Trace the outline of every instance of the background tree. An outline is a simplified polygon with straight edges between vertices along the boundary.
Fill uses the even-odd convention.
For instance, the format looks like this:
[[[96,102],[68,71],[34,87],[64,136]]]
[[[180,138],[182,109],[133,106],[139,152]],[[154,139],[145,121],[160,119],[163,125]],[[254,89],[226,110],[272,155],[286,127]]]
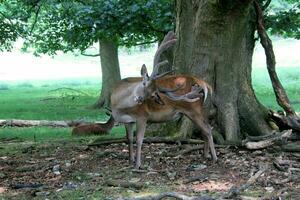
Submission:
[[[13,47],[14,41],[15,43],[18,38],[23,37],[24,37],[24,23],[22,23],[22,21],[27,19],[21,17],[26,15],[26,9],[20,9],[16,3],[15,1],[7,2],[9,1],[0,1],[0,51],[8,51],[12,49]]]
[[[121,46],[129,47],[137,45],[154,43],[160,40],[174,25],[174,10],[172,1],[168,0],[154,0],[150,1],[142,0],[131,1],[127,0],[89,0],[85,1],[57,0],[48,0],[44,1],[38,0],[19,1],[6,0],[7,8],[5,13],[9,13],[9,6],[14,5],[19,5],[14,10],[22,9],[27,11],[17,19],[26,25],[26,39],[24,45],[24,49],[33,48],[35,54],[46,54],[55,55],[58,51],[69,52],[78,51],[84,55],[90,55],[85,51],[94,44],[99,42],[99,53],[91,56],[100,56],[102,71],[102,85],[101,94],[95,106],[98,107],[109,106],[110,102],[110,93],[111,89],[116,82],[120,80],[120,74],[118,56],[118,47]]]
[[[191,73],[204,78],[213,86],[215,95],[213,103],[210,108],[215,129],[220,133],[224,133],[226,140],[236,141],[241,139],[243,134],[258,135],[262,135],[271,134],[273,131],[270,126],[271,118],[268,111],[257,99],[254,92],[251,81],[251,72],[253,51],[256,39],[255,35],[257,28],[257,17],[253,1],[191,1],[177,0],[176,2],[177,22],[176,20],[177,28],[178,43],[175,55],[175,66],[178,71],[182,73]],[[297,32],[293,28],[299,21],[299,9],[295,9],[290,16],[293,19],[289,25],[290,29],[279,25],[281,19],[287,15],[287,11],[269,12],[268,24],[269,30],[274,33],[278,33],[284,30],[285,36],[297,36]],[[270,1],[260,1],[262,9],[268,7]],[[292,6],[299,6],[298,3]]]

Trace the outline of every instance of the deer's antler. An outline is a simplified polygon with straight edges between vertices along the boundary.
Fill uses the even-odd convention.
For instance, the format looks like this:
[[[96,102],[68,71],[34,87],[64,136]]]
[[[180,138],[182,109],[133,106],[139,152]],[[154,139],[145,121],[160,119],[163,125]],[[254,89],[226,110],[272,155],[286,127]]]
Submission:
[[[204,96],[204,101],[205,101],[207,94],[207,88],[203,88],[201,87],[197,84],[193,85],[190,92],[183,95],[176,96],[174,93],[174,91],[178,90],[178,88],[173,89],[173,91],[159,91],[165,94],[168,98],[174,101],[181,101],[192,102],[190,103],[195,102],[199,100]]]
[[[159,75],[158,73],[158,69],[162,66],[168,64],[168,61],[166,60],[159,62],[161,55],[165,50],[169,48],[175,44],[177,40],[174,32],[170,31],[164,38],[157,50],[154,57],[153,66],[153,70],[150,76],[151,79],[153,80],[164,76],[170,73],[172,72],[169,72],[162,74],[164,75]]]

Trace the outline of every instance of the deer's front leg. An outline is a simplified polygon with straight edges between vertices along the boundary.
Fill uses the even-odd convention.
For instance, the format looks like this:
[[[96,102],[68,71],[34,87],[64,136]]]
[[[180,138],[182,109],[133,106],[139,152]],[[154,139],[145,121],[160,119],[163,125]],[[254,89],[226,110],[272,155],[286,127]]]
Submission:
[[[127,123],[129,124],[125,124],[126,133],[128,142],[129,157],[129,161],[130,165],[133,165],[134,161],[133,143],[133,123]]]
[[[141,164],[141,151],[144,135],[146,128],[146,119],[138,119],[136,123],[136,133],[137,131],[136,140],[137,144],[136,155],[136,159],[135,168],[138,169],[140,168]]]

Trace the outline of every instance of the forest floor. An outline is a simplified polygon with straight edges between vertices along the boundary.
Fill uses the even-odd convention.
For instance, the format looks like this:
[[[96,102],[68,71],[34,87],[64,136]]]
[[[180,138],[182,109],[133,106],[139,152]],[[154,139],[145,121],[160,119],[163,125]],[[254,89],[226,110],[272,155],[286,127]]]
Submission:
[[[276,147],[263,150],[250,151],[232,146],[217,148],[219,160],[215,163],[203,158],[202,150],[194,151],[180,155],[190,145],[168,144],[143,144],[143,170],[134,170],[129,167],[127,147],[125,143],[96,146],[88,146],[88,140],[83,138],[75,140],[63,139],[51,142],[35,143],[16,138],[0,141],[0,199],[129,199],[171,191],[190,196],[210,197],[214,199],[224,199],[229,190],[241,192],[238,196],[231,195],[231,199],[300,199],[300,153],[288,153],[279,151]],[[263,168],[264,170],[244,192],[241,188]]]

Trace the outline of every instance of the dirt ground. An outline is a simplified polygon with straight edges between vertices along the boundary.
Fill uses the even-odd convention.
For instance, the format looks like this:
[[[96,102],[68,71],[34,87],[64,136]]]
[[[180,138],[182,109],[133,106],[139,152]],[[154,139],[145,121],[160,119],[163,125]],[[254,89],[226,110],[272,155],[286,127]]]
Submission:
[[[229,197],[233,199],[300,199],[300,153],[291,153],[281,152],[274,148],[264,150],[250,151],[233,147],[227,147],[217,148],[219,160],[215,164],[203,157],[202,150],[192,151],[185,154],[177,155],[191,145],[165,144],[143,144],[143,170],[134,170],[130,168],[127,158],[128,151],[126,143],[106,145],[95,147],[88,147],[85,142],[59,142],[45,144],[24,144],[20,141],[19,152],[0,157],[0,199],[129,199],[171,191],[190,196],[212,197],[210,199],[223,199],[230,193],[227,191],[237,191],[259,172],[263,165],[264,170],[250,186]]]

